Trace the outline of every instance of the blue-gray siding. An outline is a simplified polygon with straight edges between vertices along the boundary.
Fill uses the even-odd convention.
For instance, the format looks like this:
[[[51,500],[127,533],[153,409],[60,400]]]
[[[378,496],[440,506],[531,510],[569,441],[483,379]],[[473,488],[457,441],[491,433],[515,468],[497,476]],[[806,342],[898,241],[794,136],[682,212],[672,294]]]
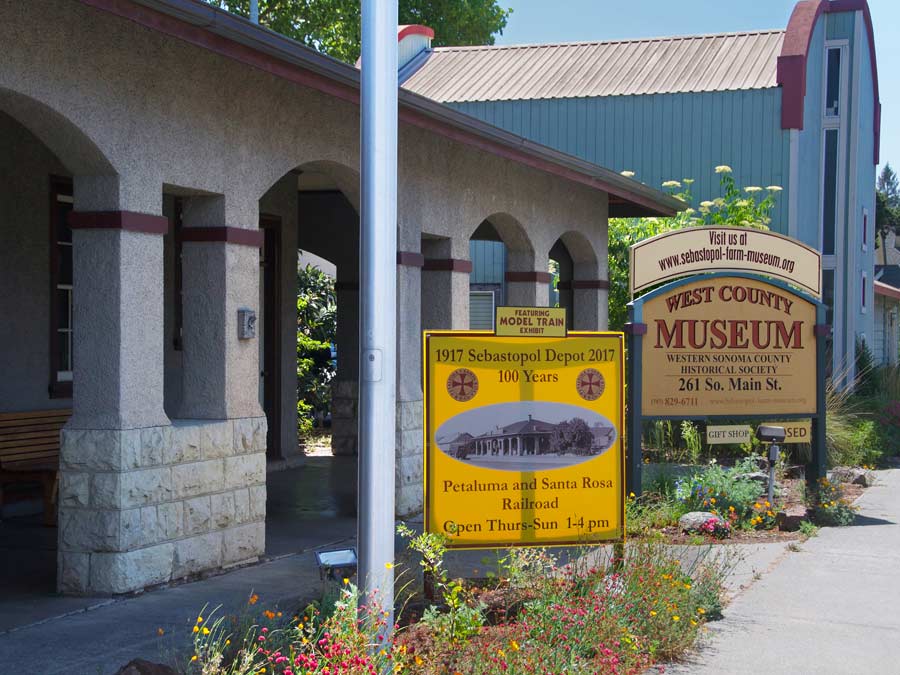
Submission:
[[[522,136],[617,171],[633,170],[636,179],[655,187],[670,179],[693,178],[694,205],[720,195],[719,178],[712,169],[719,164],[731,165],[738,185],[778,185],[784,187],[773,215],[772,229],[787,233],[787,189],[789,158],[789,135],[780,126],[780,88],[754,90],[585,98],[453,103],[453,107]]]

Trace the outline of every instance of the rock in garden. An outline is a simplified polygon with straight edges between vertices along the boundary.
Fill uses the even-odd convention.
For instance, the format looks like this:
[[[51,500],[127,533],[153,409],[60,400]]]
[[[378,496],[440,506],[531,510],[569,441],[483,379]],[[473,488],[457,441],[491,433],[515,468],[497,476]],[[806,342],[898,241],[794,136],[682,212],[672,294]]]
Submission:
[[[679,526],[682,531],[696,531],[705,523],[711,519],[720,520],[716,514],[709,512],[696,511],[684,514],[679,520]]]
[[[828,475],[829,480],[833,482],[851,483],[860,485],[864,487],[869,487],[874,484],[876,477],[874,472],[870,470],[857,467],[835,467]]]
[[[141,659],[134,659],[118,671],[115,675],[178,675],[177,671],[170,667],[165,665],[151,662]]]

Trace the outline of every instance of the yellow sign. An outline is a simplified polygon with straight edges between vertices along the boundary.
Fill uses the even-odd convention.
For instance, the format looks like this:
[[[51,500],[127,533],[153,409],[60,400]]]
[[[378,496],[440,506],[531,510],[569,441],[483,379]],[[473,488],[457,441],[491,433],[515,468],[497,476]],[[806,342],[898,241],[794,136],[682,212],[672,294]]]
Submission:
[[[731,227],[692,227],[673,231],[642,241],[631,247],[630,282],[632,297],[643,290],[675,278],[713,271],[750,272],[777,278],[793,285],[817,298],[821,298],[821,256],[819,252],[797,240],[770,231]]]
[[[699,277],[648,300],[643,305],[642,321],[648,328],[642,339],[642,414],[649,416],[693,416],[700,410],[705,415],[752,415],[770,411],[776,414],[816,414],[816,306],[799,296],[760,280],[742,277]]]
[[[751,430],[749,426],[743,425],[737,425],[735,426],[707,426],[706,430],[707,440],[707,444],[711,445],[718,444],[741,444],[750,442],[751,436]]]
[[[619,540],[624,536],[624,458],[622,436],[624,425],[623,337],[621,333],[571,333],[565,338],[529,337],[504,337],[461,331],[426,332],[424,336],[425,390],[425,530],[447,534],[453,548],[487,548],[517,545],[563,545]]]
[[[566,337],[566,321],[565,308],[513,307],[497,307],[496,312],[495,331],[497,336],[514,337],[530,336],[535,337]]]
[[[784,444],[798,444],[811,443],[812,435],[812,422],[809,418],[804,420],[797,420],[777,422],[769,422],[763,423],[767,426],[772,426],[783,427],[785,430],[785,437]]]

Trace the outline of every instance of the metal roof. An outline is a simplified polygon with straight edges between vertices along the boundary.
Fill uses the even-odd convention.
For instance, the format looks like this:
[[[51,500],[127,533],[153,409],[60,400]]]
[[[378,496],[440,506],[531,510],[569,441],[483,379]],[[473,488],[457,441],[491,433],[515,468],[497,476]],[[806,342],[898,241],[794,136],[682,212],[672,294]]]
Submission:
[[[776,88],[776,64],[785,34],[783,30],[641,39],[637,40],[508,46],[439,47],[424,54],[409,68],[412,72],[402,84],[404,88],[440,102],[453,102],[569,98]]]

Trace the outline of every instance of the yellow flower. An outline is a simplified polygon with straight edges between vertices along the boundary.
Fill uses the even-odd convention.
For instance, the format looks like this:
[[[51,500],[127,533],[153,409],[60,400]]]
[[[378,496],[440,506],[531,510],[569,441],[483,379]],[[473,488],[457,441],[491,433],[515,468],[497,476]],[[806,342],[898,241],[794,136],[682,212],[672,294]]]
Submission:
[[[697,621],[696,621],[693,619],[692,618],[690,622],[692,626],[694,626],[698,625]]]
[[[690,585],[692,584],[685,583],[684,586],[685,589],[690,590],[692,586]]]
[[[635,494],[634,492],[630,492],[629,495],[630,498],[635,498]]]
[[[681,621],[680,620],[680,616],[676,615],[673,615],[672,617],[672,621],[675,622]]]
[[[198,616],[197,621],[198,624],[201,624],[203,621],[204,620],[202,616]]]
[[[497,655],[502,658],[506,657],[505,656],[505,651],[502,649],[498,649],[497,651]]]
[[[657,615],[657,612],[653,610],[650,611],[650,616],[652,617]]]
[[[715,498],[711,498],[710,500],[711,504],[715,505],[716,504],[716,500]]]
[[[157,633],[160,636],[164,635],[165,632],[162,628],[158,628]]]
[[[345,578],[347,577],[343,578],[343,583],[344,585],[348,585],[349,583],[349,578]]]
[[[210,630],[206,627],[203,627],[202,632],[203,636],[208,635],[210,634]]]
[[[732,171],[731,167],[726,165],[719,165],[715,167],[715,173],[718,174],[727,173],[731,173]]]
[[[510,647],[513,651],[517,651],[520,649],[519,645],[516,640],[512,640],[510,643]]]
[[[697,613],[701,615],[705,614],[705,610],[702,607],[698,607],[697,609]]]
[[[394,566],[392,562],[389,562],[385,563],[385,568],[389,570],[393,568],[393,566]]]
[[[277,612],[276,616],[280,618],[281,616],[282,618],[282,612],[278,611],[280,612]]]
[[[194,633],[198,633],[199,631],[199,627],[195,625],[193,628],[192,632]]]
[[[191,662],[194,662],[198,660],[198,656],[197,655],[193,655],[191,658]]]
[[[229,646],[231,644],[230,639],[227,639],[225,642],[225,646]]]
[[[416,655],[414,661],[415,659],[415,664],[420,666],[424,663],[422,659],[417,655]]]

